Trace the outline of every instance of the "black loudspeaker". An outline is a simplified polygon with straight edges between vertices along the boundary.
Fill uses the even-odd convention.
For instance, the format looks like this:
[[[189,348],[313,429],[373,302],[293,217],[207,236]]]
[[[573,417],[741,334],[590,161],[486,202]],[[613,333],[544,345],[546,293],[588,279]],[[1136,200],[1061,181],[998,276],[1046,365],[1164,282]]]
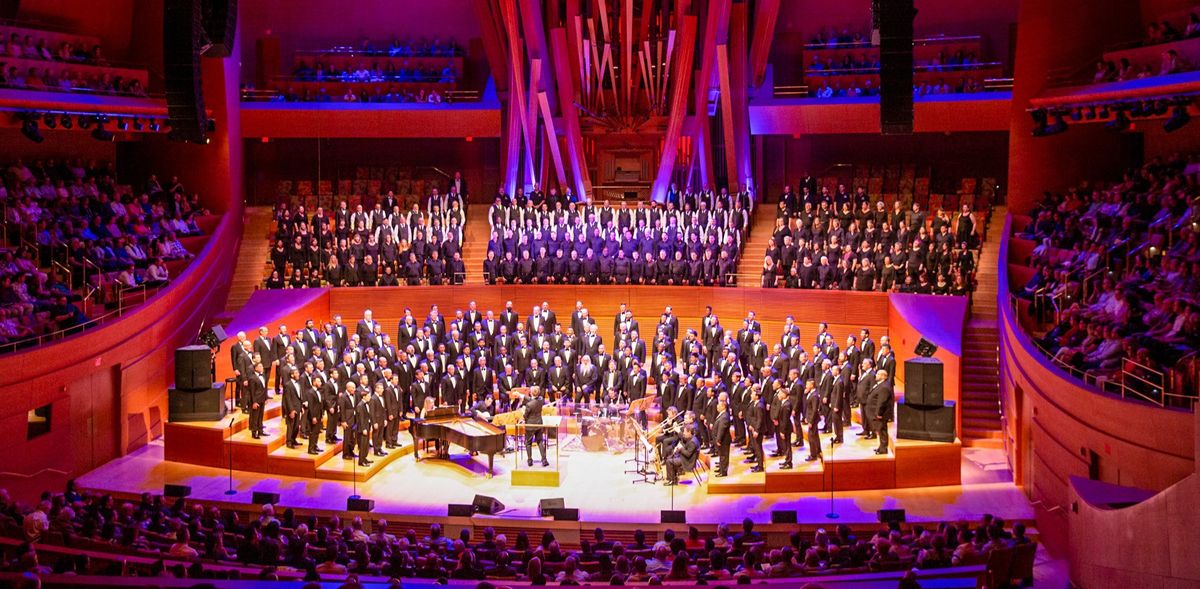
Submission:
[[[237,0],[202,0],[202,19],[204,31],[211,45],[204,53],[205,57],[225,58],[231,55],[233,48],[236,30],[237,18]]]
[[[669,523],[676,524],[686,524],[686,512],[681,510],[661,510],[660,518],[660,522],[665,524]]]
[[[953,442],[955,438],[955,403],[948,402],[940,407],[920,406],[902,403],[897,406],[897,438],[943,442]]]
[[[252,494],[252,504],[261,505],[267,504],[276,505],[280,502],[280,495],[277,493],[254,491]]]
[[[163,496],[172,498],[187,497],[191,495],[191,487],[187,485],[164,484]]]
[[[168,116],[172,128],[171,138],[201,144],[205,143],[206,135],[207,117],[204,103],[199,56],[209,47],[203,25],[201,0],[172,0],[164,4],[163,41],[164,75]]]
[[[904,361],[904,403],[911,405],[939,407],[943,405],[944,395],[944,366],[940,360],[933,358],[915,358]]]
[[[906,514],[904,509],[881,509],[877,511],[878,522],[883,523],[902,523],[906,521]]]
[[[539,516],[547,516],[552,515],[552,510],[565,508],[565,500],[562,498],[547,498],[539,501],[538,512]]]
[[[175,387],[181,390],[203,390],[212,387],[211,358],[211,352],[209,348],[203,345],[192,345],[175,349]]]
[[[914,353],[921,357],[928,358],[933,356],[938,349],[937,345],[922,337],[914,350]]]
[[[579,510],[576,508],[562,508],[550,510],[554,521],[579,521]]]
[[[943,406],[926,410],[925,417],[925,430],[928,441],[953,442],[956,436],[955,424],[956,418],[955,403],[946,401]]]
[[[505,508],[504,504],[492,497],[477,494],[473,501],[473,506],[476,512],[485,514],[494,515],[504,510]]]
[[[218,421],[226,416],[225,391],[225,383],[217,383],[204,390],[182,390],[175,388],[168,389],[168,422]]]
[[[874,0],[873,6],[880,33],[880,101],[881,127],[883,135],[898,134],[911,134],[913,129],[913,23],[916,13],[913,0]]]
[[[784,510],[780,511],[771,511],[771,523],[776,524],[793,524],[797,523],[797,512],[794,510]]]
[[[470,504],[448,504],[448,508],[447,515],[451,517],[471,517],[474,513],[474,505]]]
[[[355,498],[347,498],[347,511],[356,511],[369,512],[373,510],[375,503],[373,499]]]

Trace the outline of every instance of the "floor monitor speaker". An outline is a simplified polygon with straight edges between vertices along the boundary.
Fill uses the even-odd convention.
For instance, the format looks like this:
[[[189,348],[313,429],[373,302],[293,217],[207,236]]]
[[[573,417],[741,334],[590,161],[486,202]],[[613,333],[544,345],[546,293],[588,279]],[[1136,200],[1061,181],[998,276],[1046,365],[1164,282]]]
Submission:
[[[474,498],[473,505],[476,512],[490,515],[494,515],[504,510],[505,508],[504,504],[493,497],[477,494]]]

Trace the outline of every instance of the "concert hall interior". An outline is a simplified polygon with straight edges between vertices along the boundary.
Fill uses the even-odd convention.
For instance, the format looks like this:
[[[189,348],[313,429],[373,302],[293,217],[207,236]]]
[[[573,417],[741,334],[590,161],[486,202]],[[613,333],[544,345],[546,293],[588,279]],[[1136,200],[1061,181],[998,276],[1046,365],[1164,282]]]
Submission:
[[[362,0],[0,0],[0,587],[458,587],[476,589],[538,585],[772,585],[839,588],[1200,587],[1197,399],[1200,395],[1200,125],[1200,4],[1192,0]]]

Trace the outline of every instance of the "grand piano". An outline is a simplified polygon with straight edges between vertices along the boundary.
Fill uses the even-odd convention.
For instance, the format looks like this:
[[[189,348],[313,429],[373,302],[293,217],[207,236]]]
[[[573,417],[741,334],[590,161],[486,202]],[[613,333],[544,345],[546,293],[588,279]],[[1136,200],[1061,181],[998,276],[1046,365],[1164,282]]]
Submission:
[[[454,407],[441,407],[431,411],[424,420],[414,420],[411,431],[416,449],[414,453],[416,460],[420,462],[420,451],[423,441],[438,440],[443,448],[453,444],[474,452],[488,454],[488,477],[493,476],[494,454],[504,451],[505,443],[505,429],[489,423],[460,415]]]

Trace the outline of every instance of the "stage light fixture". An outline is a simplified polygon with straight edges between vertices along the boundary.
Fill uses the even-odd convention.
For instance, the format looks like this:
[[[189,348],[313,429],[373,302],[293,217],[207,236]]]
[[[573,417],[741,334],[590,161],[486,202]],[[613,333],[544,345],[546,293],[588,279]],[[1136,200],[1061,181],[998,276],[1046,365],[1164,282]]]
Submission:
[[[1048,114],[1045,109],[1034,109],[1030,114],[1034,122],[1034,127],[1032,132],[1033,136],[1038,137],[1045,136],[1047,133],[1047,120]]]
[[[1067,131],[1068,125],[1066,121],[1066,117],[1065,112],[1060,110],[1054,113],[1055,121],[1054,123],[1046,127],[1045,131],[1045,135],[1054,135],[1063,133]]]
[[[95,117],[88,115],[89,116],[80,115],[78,118],[78,124],[79,128],[85,130],[91,127]]]
[[[1161,116],[1166,115],[1170,111],[1171,105],[1168,101],[1164,100],[1160,100],[1155,103],[1154,111],[1157,116]]]
[[[73,125],[73,120],[70,115],[65,114],[60,117],[60,126],[64,129],[71,129]]]
[[[114,141],[115,137],[113,133],[105,129],[104,128],[102,123],[97,123],[96,128],[92,131],[91,136],[95,140],[103,142],[110,142]]]
[[[1188,111],[1188,107],[1186,103],[1178,103],[1175,106],[1170,117],[1163,125],[1164,131],[1170,133],[1178,130],[1187,125],[1190,121],[1190,115]]]
[[[145,125],[136,116],[133,120],[132,125],[134,131],[142,131]]]
[[[118,130],[123,131],[128,130],[128,122],[123,118],[118,117],[115,125]]]
[[[32,118],[26,118],[22,123],[21,132],[26,138],[35,143],[43,143],[44,138],[39,129],[37,121]]]
[[[1083,112],[1082,108],[1075,108],[1071,113],[1070,117],[1072,121],[1077,122],[1083,120]]]
[[[1098,114],[1098,118],[1102,119],[1106,119],[1110,117],[1110,112],[1108,106],[1104,104],[1101,108]]]
[[[58,120],[56,116],[50,113],[46,113],[43,118],[43,125],[49,129],[55,129],[58,124]]]
[[[1091,106],[1085,113],[1085,119],[1089,121],[1095,120],[1097,115],[1097,111],[1095,106]]]
[[[1115,111],[1115,115],[1112,121],[1105,123],[1105,128],[1111,131],[1118,132],[1122,132],[1128,130],[1131,125],[1129,117],[1123,109],[1119,109]]]
[[[161,129],[161,125],[157,119],[151,119],[149,122],[149,130],[152,132],[157,132]]]

